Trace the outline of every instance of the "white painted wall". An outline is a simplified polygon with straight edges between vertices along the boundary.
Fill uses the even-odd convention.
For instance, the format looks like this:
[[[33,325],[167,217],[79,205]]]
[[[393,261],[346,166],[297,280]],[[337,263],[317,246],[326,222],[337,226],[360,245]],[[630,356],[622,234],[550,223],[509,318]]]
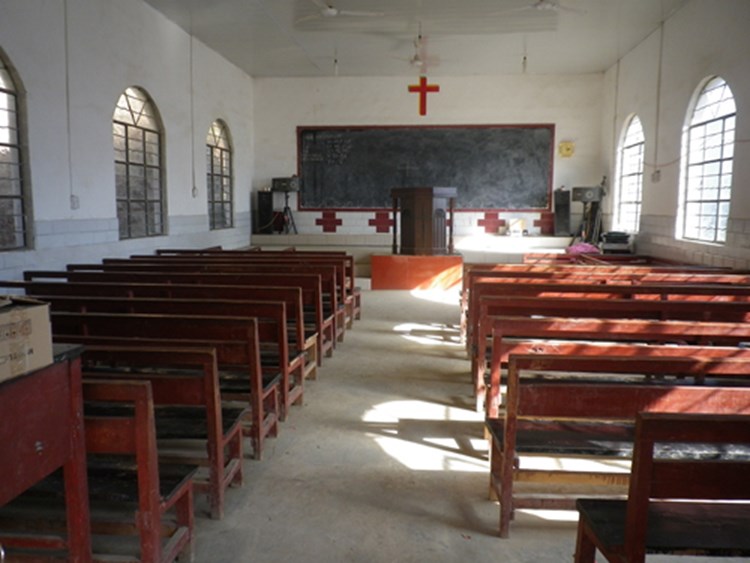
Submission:
[[[22,269],[58,267],[73,261],[98,261],[101,257],[151,251],[155,247],[222,244],[229,247],[248,244],[250,228],[250,186],[253,175],[253,79],[190,36],[145,3],[138,0],[4,0],[0,5],[0,47],[17,73],[25,93],[25,117],[35,238],[33,251],[0,253],[0,276],[17,276]],[[153,98],[163,122],[168,221],[167,236],[118,241],[115,199],[111,121],[116,101],[127,86],[140,86]],[[221,117],[229,126],[235,157],[235,228],[209,232],[205,178],[205,139],[211,121]],[[69,196],[77,196],[81,206],[72,210]],[[196,198],[192,194],[193,184],[198,188]]]
[[[601,130],[603,74],[568,76],[534,76],[524,75],[493,77],[445,78],[431,81],[440,85],[440,93],[428,95],[428,114],[422,118],[418,114],[417,96],[408,92],[407,87],[418,79],[373,77],[361,78],[255,78],[255,104],[256,164],[253,189],[269,187],[271,178],[297,173],[296,126],[371,125],[520,124],[555,123],[556,141],[569,140],[575,142],[575,155],[570,158],[561,158],[555,153],[553,187],[598,184],[607,170],[602,165]],[[345,224],[338,232],[348,235],[375,233],[367,224],[366,214],[345,212],[340,214]],[[321,213],[296,212],[296,221],[301,233],[319,234],[322,230],[313,222]],[[478,214],[456,224],[457,234],[475,234]]]
[[[602,137],[607,165],[613,174],[616,144],[626,117],[636,112],[642,119],[646,141],[646,163],[643,191],[643,217],[637,244],[641,251],[655,255],[713,265],[750,268],[750,122],[750,36],[747,32],[750,19],[750,3],[745,0],[691,0],[658,30],[622,59],[620,63],[606,72]],[[675,239],[676,211],[679,199],[681,135],[689,107],[699,85],[711,75],[723,76],[734,93],[737,106],[737,123],[732,201],[727,245],[713,245],[682,241]],[[657,183],[650,177],[655,170],[660,170],[661,179]]]

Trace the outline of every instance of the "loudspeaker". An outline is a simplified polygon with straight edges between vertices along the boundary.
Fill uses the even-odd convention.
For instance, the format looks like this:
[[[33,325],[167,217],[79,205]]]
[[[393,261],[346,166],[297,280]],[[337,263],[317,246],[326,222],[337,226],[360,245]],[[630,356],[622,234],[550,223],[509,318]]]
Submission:
[[[273,234],[274,213],[273,208],[273,192],[269,191],[259,191],[257,194],[257,215],[256,232],[260,234]]]
[[[571,229],[570,225],[571,221],[570,210],[571,204],[570,191],[558,190],[554,192],[554,234],[557,236],[569,236],[571,233]]]

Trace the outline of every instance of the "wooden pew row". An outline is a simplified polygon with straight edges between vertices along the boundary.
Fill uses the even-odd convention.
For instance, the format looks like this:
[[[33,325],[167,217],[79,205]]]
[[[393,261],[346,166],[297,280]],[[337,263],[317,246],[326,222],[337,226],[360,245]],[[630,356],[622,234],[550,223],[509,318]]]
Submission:
[[[134,271],[157,272],[163,271],[193,273],[269,273],[320,274],[324,320],[331,323],[335,339],[332,344],[343,341],[347,324],[344,300],[344,281],[342,263],[325,263],[311,264],[299,261],[291,262],[272,260],[258,260],[251,257],[226,261],[199,257],[186,259],[177,257],[160,257],[156,256],[145,259],[105,259],[102,264],[68,264],[67,271],[117,271],[130,272]]]
[[[663,284],[657,283],[630,285],[607,284],[607,285],[590,284],[581,279],[578,282],[530,279],[518,280],[508,278],[486,281],[482,278],[475,283],[469,302],[469,316],[471,320],[467,327],[467,348],[470,355],[478,348],[478,336],[479,308],[482,298],[489,296],[499,296],[576,297],[594,300],[609,299],[656,300],[699,301],[728,301],[735,302],[750,301],[750,285],[696,285],[688,283]]]
[[[53,311],[50,315],[54,340],[86,344],[142,346],[149,347],[172,346],[185,346],[212,347],[216,349],[222,400],[238,401],[250,406],[248,425],[243,427],[243,434],[251,438],[254,457],[258,460],[262,455],[265,439],[278,433],[281,374],[270,375],[262,373],[257,322],[256,318],[183,315],[93,313],[84,313]]]
[[[285,257],[290,254],[299,256],[304,259],[317,256],[342,258],[345,264],[347,303],[351,298],[352,308],[352,318],[361,319],[361,289],[355,285],[354,257],[343,251],[300,250],[292,247],[281,250],[270,250],[259,247],[253,247],[249,249],[239,249],[223,250],[219,248],[199,250],[191,249],[157,249],[156,254],[162,256],[185,256],[196,255],[211,256],[216,255],[220,256],[254,254],[259,253],[264,256]]]
[[[185,249],[160,249],[156,251],[157,257],[190,259],[196,257],[211,258],[219,260],[232,259],[249,259],[281,261],[296,263],[333,263],[343,265],[344,273],[343,280],[344,280],[342,300],[347,309],[347,326],[351,327],[352,320],[361,318],[361,289],[355,285],[354,256],[342,251],[299,251],[293,247],[282,250],[269,250],[256,247],[250,249],[243,249],[200,251]],[[145,256],[130,256],[135,259],[150,258]]]
[[[687,320],[725,322],[747,322],[750,318],[750,302],[655,301],[622,299],[593,300],[574,297],[527,297],[485,296],[480,299],[476,337],[476,344],[471,353],[472,381],[480,386],[477,390],[480,397],[482,393],[483,377],[486,371],[492,334],[493,320],[495,316],[591,317],[615,319]]]
[[[677,358],[669,357],[635,358],[631,355],[623,356],[593,357],[562,355],[514,355],[509,356],[508,393],[504,415],[500,418],[487,418],[487,428],[492,438],[490,480],[491,491],[500,501],[499,535],[508,538],[513,511],[520,508],[551,509],[572,509],[578,493],[549,496],[549,491],[516,493],[514,485],[524,482],[574,486],[587,485],[623,485],[628,475],[599,472],[560,471],[526,468],[523,456],[570,456],[597,459],[628,459],[632,453],[633,425],[638,412],[655,412],[734,414],[750,414],[750,387],[723,385],[686,385],[687,377],[702,377],[711,370],[721,371],[723,377],[729,377],[734,368],[747,374],[747,362],[742,360]],[[679,383],[654,384],[653,379],[649,382],[621,381],[622,376],[635,377],[642,375],[685,378]],[[559,372],[586,373],[596,377],[597,381],[559,376]],[[735,367],[718,367],[727,362]],[[534,377],[523,375],[527,371],[533,372]]]
[[[317,357],[322,358],[324,354],[328,356],[332,355],[334,338],[332,320],[324,318],[321,281],[319,275],[309,274],[272,274],[268,273],[242,274],[228,274],[206,273],[200,274],[165,272],[80,272],[58,271],[25,271],[24,281],[55,281],[102,283],[137,284],[143,283],[168,285],[181,284],[223,286],[259,286],[300,288],[303,293],[305,334],[317,333]]]
[[[708,443],[718,450],[729,451],[739,448],[750,449],[750,417],[726,415],[691,415],[644,413],[636,417],[633,459],[627,500],[582,499],[577,502],[579,517],[575,563],[594,563],[597,549],[611,562],[620,561],[643,563],[647,553],[665,553],[671,555],[724,555],[750,557],[750,546],[748,504],[750,500],[750,463],[749,458],[688,460],[664,454],[664,448],[704,447]]]
[[[292,405],[301,403],[304,390],[304,355],[290,352],[287,331],[285,303],[281,302],[261,301],[247,301],[216,299],[207,300],[187,299],[129,298],[61,296],[51,295],[37,295],[36,297],[50,303],[52,311],[119,313],[143,313],[239,317],[253,317],[257,319],[258,334],[261,357],[261,366],[264,372],[272,376],[281,372],[281,420],[285,419]]]
[[[28,296],[117,297],[122,299],[139,298],[223,300],[258,300],[283,302],[286,306],[289,344],[292,354],[302,354],[305,358],[305,378],[315,379],[317,375],[317,367],[321,360],[317,353],[317,332],[313,331],[306,334],[303,313],[303,294],[301,288],[289,287],[246,286],[222,286],[187,284],[134,283],[48,282],[0,281],[0,287],[12,289],[23,289]]]
[[[701,285],[750,285],[750,276],[736,273],[732,274],[710,274],[690,272],[656,272],[641,268],[617,267],[613,268],[608,266],[601,267],[593,266],[569,267],[553,267],[540,270],[535,266],[521,266],[522,269],[504,266],[494,271],[487,271],[480,269],[471,269],[465,274],[461,296],[461,321],[462,337],[468,339],[475,322],[476,304],[482,291],[491,291],[486,286],[492,283],[507,283],[521,278],[528,283],[555,283],[617,285],[682,284]],[[480,283],[485,287],[473,291],[475,286]]]
[[[94,546],[94,561],[139,561],[143,563],[169,563],[179,557],[192,558],[194,535],[193,480],[194,467],[158,463],[153,398],[149,382],[88,380],[83,383],[89,500],[94,537],[137,535],[137,547],[131,552],[132,547],[121,541],[109,541],[101,547]],[[54,473],[0,511],[0,523],[4,529],[53,528],[60,525],[58,505],[62,500],[60,476]],[[17,542],[3,538],[3,545],[9,550],[11,557],[22,556],[23,552],[13,553],[13,549],[25,548],[22,541]],[[118,409],[115,414],[100,413],[102,407]]]
[[[198,475],[194,478],[194,491],[208,495],[211,518],[223,519],[226,490],[231,486],[241,486],[243,479],[242,421],[248,414],[248,407],[222,406],[216,349],[210,348],[186,347],[103,346],[87,344],[82,358],[84,378],[148,381],[151,385],[155,411],[157,434],[159,440],[177,441],[177,450],[168,456],[160,451],[160,459],[203,466],[209,471],[206,479]],[[202,452],[195,453],[193,442],[201,442]],[[181,447],[184,441],[190,441],[190,448]]]
[[[497,415],[500,399],[501,372],[503,345],[508,339],[525,340],[569,340],[581,344],[585,341],[594,342],[628,342],[635,343],[728,346],[734,346],[750,341],[750,323],[710,323],[683,321],[660,321],[627,319],[503,317],[493,318],[492,337],[492,355],[488,388],[485,395],[476,397],[479,404],[485,398],[485,410],[491,418]]]
[[[587,253],[524,253],[523,260],[523,264],[588,264],[592,263],[625,264],[664,266],[680,268],[688,267],[693,268],[703,268],[709,270],[729,269],[710,266],[705,266],[693,264],[688,264],[672,260],[645,255],[633,255],[625,254],[621,255],[611,254]]]

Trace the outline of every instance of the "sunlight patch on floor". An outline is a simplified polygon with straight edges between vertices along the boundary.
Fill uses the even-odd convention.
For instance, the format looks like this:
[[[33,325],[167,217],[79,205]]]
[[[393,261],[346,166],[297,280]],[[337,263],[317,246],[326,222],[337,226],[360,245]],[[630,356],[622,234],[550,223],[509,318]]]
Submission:
[[[474,425],[481,421],[481,415],[469,410],[417,400],[388,401],[375,406],[363,415],[362,420],[370,429],[367,433],[381,447],[384,452],[408,468],[417,471],[451,471],[488,473],[489,467],[487,460],[487,441],[469,436],[466,432],[475,432],[476,428],[467,429],[467,425]]]
[[[417,289],[411,290],[411,295],[419,299],[448,305],[459,306],[460,284],[447,289],[434,288],[430,289]]]
[[[415,323],[404,323],[394,327],[394,331],[400,334],[403,338],[416,343],[431,346],[444,346],[455,347],[462,346],[460,336],[460,332],[457,327],[436,323],[427,324]]]

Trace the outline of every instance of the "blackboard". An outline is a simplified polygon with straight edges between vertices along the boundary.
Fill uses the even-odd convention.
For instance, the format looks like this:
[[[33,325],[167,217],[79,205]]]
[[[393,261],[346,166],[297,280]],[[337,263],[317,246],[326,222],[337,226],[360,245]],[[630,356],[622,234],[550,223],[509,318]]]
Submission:
[[[300,209],[348,209],[391,208],[390,190],[395,187],[457,187],[456,209],[549,209],[552,177],[554,125],[368,127],[298,127],[298,173],[301,179]]]

